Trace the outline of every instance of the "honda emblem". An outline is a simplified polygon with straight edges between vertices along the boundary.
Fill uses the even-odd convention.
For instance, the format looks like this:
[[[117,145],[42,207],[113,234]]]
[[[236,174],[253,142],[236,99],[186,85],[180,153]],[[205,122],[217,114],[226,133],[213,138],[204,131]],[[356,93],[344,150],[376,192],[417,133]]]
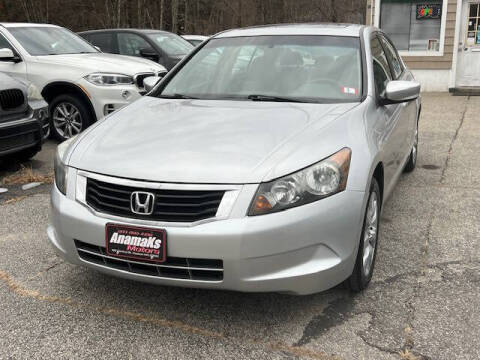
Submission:
[[[155,194],[148,192],[134,191],[136,192],[132,192],[130,200],[131,200],[131,211],[136,214],[143,215],[150,215],[153,213],[155,202]]]

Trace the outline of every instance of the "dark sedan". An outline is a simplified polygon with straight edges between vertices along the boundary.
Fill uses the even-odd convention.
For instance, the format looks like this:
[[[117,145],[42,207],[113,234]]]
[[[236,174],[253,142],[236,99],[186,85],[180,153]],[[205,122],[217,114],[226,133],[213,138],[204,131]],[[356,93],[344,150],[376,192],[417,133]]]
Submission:
[[[143,57],[159,63],[169,70],[175,66],[178,62],[195,47],[180,36],[166,31],[139,29],[106,29],[81,32],[78,34],[105,53],[110,53],[131,56]]]

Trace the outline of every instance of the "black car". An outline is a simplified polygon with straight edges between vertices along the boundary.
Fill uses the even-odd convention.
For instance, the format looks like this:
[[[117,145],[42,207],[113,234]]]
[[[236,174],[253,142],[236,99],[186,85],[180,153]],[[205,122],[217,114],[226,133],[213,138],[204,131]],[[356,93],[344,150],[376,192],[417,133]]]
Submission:
[[[4,74],[0,73],[0,159],[14,157],[21,161],[25,161],[31,158],[41,149],[43,141],[47,138],[49,133],[48,110],[48,104],[44,101],[36,88],[32,85],[27,85]]]
[[[77,33],[103,52],[131,56],[143,57],[155,61],[162,65],[168,70],[172,68],[186,55],[195,47],[178,35],[165,31],[141,29],[107,29],[103,30],[95,30]]]

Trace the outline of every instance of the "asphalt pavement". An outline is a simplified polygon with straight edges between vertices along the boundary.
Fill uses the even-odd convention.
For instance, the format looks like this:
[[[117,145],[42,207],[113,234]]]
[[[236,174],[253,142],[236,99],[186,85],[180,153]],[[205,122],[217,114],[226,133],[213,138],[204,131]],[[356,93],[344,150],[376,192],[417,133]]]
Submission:
[[[316,295],[296,296],[277,294],[250,294],[154,286],[107,276],[85,268],[68,264],[56,256],[47,241],[46,230],[49,219],[49,183],[24,192],[18,185],[7,186],[9,192],[0,195],[0,359],[252,359],[440,359],[480,359],[480,353],[480,165],[480,97],[453,97],[447,94],[424,94],[419,136],[420,142],[417,169],[411,174],[403,175],[383,211],[376,267],[371,286],[361,294],[353,294],[341,286]],[[33,161],[24,165],[43,175],[51,173],[56,142],[50,140]],[[20,169],[20,165],[3,163],[0,167],[0,181]]]

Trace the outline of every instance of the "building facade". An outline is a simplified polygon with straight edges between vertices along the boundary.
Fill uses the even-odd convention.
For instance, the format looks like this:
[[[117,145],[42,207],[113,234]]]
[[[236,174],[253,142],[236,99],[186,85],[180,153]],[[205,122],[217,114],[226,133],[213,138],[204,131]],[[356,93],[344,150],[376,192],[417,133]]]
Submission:
[[[395,44],[402,57],[417,79],[421,82],[423,91],[446,91],[462,93],[473,93],[480,92],[480,0],[367,0],[367,24],[377,26],[387,33]]]

